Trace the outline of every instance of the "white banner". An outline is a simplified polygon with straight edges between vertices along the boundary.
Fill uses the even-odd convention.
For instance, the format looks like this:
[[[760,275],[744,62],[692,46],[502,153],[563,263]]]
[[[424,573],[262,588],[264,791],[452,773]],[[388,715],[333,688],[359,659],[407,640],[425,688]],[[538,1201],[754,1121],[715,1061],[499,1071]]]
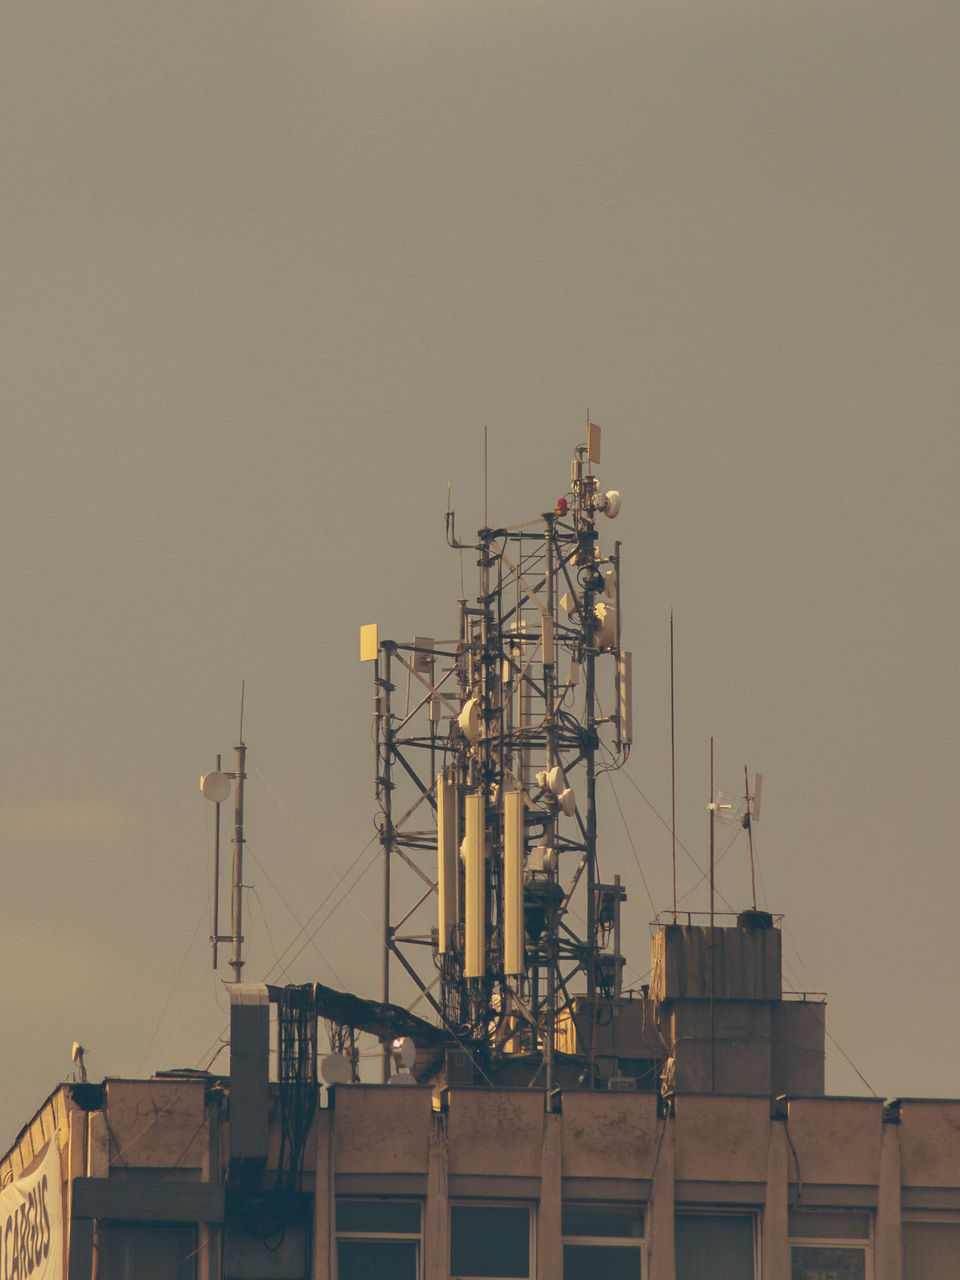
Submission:
[[[0,1280],[63,1280],[62,1186],[58,1145],[55,1137],[48,1144],[40,1163],[33,1172],[9,1184],[0,1191]]]

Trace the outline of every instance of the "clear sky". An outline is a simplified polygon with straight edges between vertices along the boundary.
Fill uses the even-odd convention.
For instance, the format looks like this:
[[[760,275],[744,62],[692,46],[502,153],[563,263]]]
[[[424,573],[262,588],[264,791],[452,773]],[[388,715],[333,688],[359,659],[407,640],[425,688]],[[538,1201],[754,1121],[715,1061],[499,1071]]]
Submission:
[[[70,1044],[82,1041],[91,1078],[207,1064],[218,1048],[227,1001],[207,954],[211,814],[197,779],[236,744],[242,680],[249,752],[247,978],[323,982],[378,995],[380,878],[375,864],[340,898],[370,861],[373,825],[370,669],[357,662],[361,622],[397,639],[454,634],[460,566],[442,539],[449,481],[462,533],[482,522],[483,426],[488,426],[490,521],[535,517],[565,488],[587,410],[605,428],[601,483],[623,491],[625,641],[635,651],[635,747],[629,769],[601,792],[601,867],[628,885],[630,980],[646,974],[648,919],[670,903],[669,780],[668,616],[675,610],[680,840],[702,865],[706,850],[709,736],[716,737],[719,786],[737,790],[746,764],[766,779],[757,841],[762,905],[783,913],[788,986],[829,992],[829,1090],[957,1097],[957,674],[960,10],[954,0],[171,0],[7,0],[0,23],[3,424],[0,445],[3,592],[0,700],[0,1147],[71,1070]],[[743,837],[720,862],[720,890],[735,908],[748,904]],[[707,906],[698,870],[681,854],[681,906]],[[317,936],[275,964],[309,917]]]

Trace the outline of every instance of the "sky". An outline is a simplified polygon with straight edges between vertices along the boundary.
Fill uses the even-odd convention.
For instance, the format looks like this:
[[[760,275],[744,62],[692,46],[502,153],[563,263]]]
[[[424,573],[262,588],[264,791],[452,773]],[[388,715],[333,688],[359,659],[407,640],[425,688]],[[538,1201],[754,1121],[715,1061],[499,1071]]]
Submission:
[[[0,23],[3,430],[0,434],[4,673],[0,686],[0,1149],[72,1070],[71,1043],[83,1043],[90,1079],[227,1063],[225,969],[209,967],[212,810],[197,785],[220,751],[228,769],[241,724],[248,749],[245,977],[380,991],[380,877],[374,835],[371,669],[358,663],[358,627],[376,620],[383,638],[454,635],[460,564],[443,540],[449,491],[461,534],[482,524],[485,429],[490,523],[532,519],[564,491],[588,413],[604,429],[600,485],[622,491],[624,645],[634,651],[634,748],[628,768],[599,788],[601,867],[626,883],[628,980],[645,981],[650,919],[671,906],[669,616],[675,620],[679,906],[704,911],[710,737],[719,787],[738,790],[745,765],[765,778],[756,840],[760,905],[783,915],[785,985],[828,994],[827,1090],[839,1094],[957,1097],[960,1024],[956,1003],[957,560],[960,8],[946,0],[404,0],[7,0]],[[748,862],[735,829],[720,844],[719,891],[735,909],[749,904]]]

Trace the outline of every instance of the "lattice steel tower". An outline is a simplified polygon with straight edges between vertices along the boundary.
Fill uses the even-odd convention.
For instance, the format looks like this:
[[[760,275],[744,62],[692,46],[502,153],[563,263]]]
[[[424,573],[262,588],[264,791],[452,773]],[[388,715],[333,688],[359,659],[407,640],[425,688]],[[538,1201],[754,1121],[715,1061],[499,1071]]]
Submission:
[[[452,512],[447,515],[447,540],[456,550],[476,552],[480,587],[475,600],[460,599],[458,638],[450,643],[417,637],[410,645],[378,639],[375,626],[362,629],[362,657],[375,660],[376,789],[384,875],[383,999],[391,1000],[391,975],[399,964],[458,1042],[482,1065],[519,1053],[539,1058],[548,1094],[554,1087],[557,1018],[570,1006],[575,980],[588,1000],[619,994],[623,961],[619,954],[620,885],[598,880],[596,784],[598,772],[624,763],[632,743],[630,654],[621,649],[620,543],[607,555],[600,548],[598,516],[616,517],[620,508],[620,493],[601,490],[593,471],[600,454],[600,429],[588,423],[588,442],[574,450],[569,490],[551,511],[524,525],[479,530],[475,544],[458,542]],[[592,1046],[579,1045],[588,1078]]]

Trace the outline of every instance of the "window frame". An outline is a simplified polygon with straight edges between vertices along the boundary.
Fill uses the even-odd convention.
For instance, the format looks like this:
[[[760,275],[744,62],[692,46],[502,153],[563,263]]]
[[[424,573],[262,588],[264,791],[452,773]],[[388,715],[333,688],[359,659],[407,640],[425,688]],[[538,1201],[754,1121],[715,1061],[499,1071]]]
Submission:
[[[415,1280],[423,1280],[424,1270],[423,1230],[425,1205],[423,1199],[412,1196],[383,1196],[343,1195],[336,1197],[334,1207],[334,1237],[336,1254],[339,1268],[339,1246],[341,1241],[353,1242],[414,1243],[416,1251]],[[418,1208],[419,1227],[417,1232],[387,1231],[367,1231],[356,1229],[341,1229],[336,1225],[337,1207],[344,1203],[381,1204],[385,1203],[414,1205]]]
[[[943,1226],[956,1228],[960,1231],[960,1215],[956,1210],[919,1209],[915,1210],[903,1210],[901,1217],[901,1227],[914,1226]],[[901,1265],[905,1264],[905,1243],[901,1245]],[[906,1237],[904,1232],[904,1242]],[[906,1271],[904,1266],[904,1276]]]
[[[449,1234],[449,1254],[448,1259],[450,1280],[537,1280],[537,1202],[525,1200],[483,1199],[473,1198],[450,1199],[448,1212]],[[453,1270],[453,1255],[454,1233],[453,1225],[454,1209],[463,1207],[497,1209],[525,1209],[528,1215],[528,1272],[526,1277],[515,1278],[492,1275],[484,1276],[466,1276]]]
[[[793,1248],[815,1248],[855,1250],[860,1251],[864,1259],[864,1272],[865,1280],[872,1280],[874,1273],[874,1249],[875,1213],[871,1210],[850,1210],[867,1218],[867,1236],[837,1235],[814,1236],[791,1233],[788,1226],[787,1240],[790,1257],[791,1273],[793,1268]],[[843,1209],[830,1209],[824,1208],[822,1213],[834,1216],[848,1211]],[[815,1216],[816,1208],[803,1211]]]
[[[199,1256],[203,1247],[200,1239],[199,1224],[194,1220],[175,1221],[155,1220],[137,1220],[105,1218],[101,1220],[102,1235],[99,1250],[102,1261],[97,1265],[110,1280],[123,1280],[122,1275],[116,1277],[110,1263],[110,1256],[123,1234],[145,1239],[149,1233],[160,1233],[171,1236],[177,1232],[192,1235],[191,1252],[178,1260],[177,1266],[189,1264],[193,1280],[197,1280],[199,1273]]]
[[[750,1218],[753,1256],[753,1280],[761,1280],[762,1235],[763,1229],[762,1215],[756,1208],[740,1206],[726,1208],[712,1205],[691,1205],[683,1204],[674,1208],[674,1235],[676,1239],[677,1220],[684,1218],[713,1219]]]
[[[563,1210],[569,1207],[583,1210],[624,1209],[635,1210],[641,1217],[641,1232],[639,1236],[621,1236],[569,1234],[561,1230],[561,1252],[562,1264],[565,1269],[565,1251],[567,1246],[588,1247],[600,1250],[613,1247],[627,1248],[638,1252],[639,1264],[636,1273],[636,1280],[646,1280],[647,1266],[646,1232],[647,1222],[647,1205],[638,1202],[616,1201],[595,1201],[570,1199],[563,1202],[561,1213],[562,1222]]]

